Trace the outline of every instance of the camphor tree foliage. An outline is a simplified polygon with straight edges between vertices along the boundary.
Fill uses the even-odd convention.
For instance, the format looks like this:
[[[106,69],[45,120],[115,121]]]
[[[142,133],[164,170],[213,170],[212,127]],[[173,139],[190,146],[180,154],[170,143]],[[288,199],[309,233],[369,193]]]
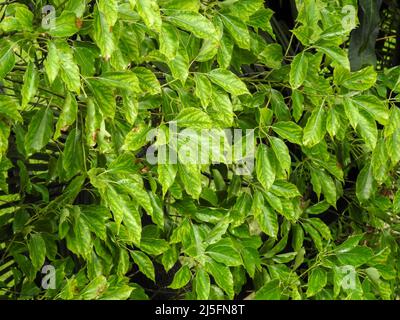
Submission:
[[[400,68],[384,65],[374,51],[379,28],[381,1],[364,0],[313,0],[279,1],[245,0],[82,0],[16,1],[0,1],[0,297],[15,299],[393,299],[399,298],[399,267],[400,197],[399,184],[400,140],[400,112],[397,95],[400,91]],[[208,164],[183,161],[179,151],[177,163],[151,163],[145,155],[150,145],[171,146],[173,137],[167,133],[175,121],[179,130],[191,129],[190,141],[201,139],[200,129],[231,129],[254,130],[255,168],[248,174],[238,174],[235,168],[240,164],[221,158],[219,162],[210,160],[217,150],[211,150]],[[52,266],[54,282],[43,283],[43,266]],[[152,142],[146,138],[151,129],[159,129]],[[240,138],[233,147],[244,143]]]

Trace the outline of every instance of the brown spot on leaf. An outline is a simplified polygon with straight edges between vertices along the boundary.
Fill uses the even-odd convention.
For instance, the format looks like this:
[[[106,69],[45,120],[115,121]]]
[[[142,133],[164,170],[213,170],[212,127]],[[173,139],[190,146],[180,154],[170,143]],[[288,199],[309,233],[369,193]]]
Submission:
[[[81,18],[77,18],[75,23],[77,28],[80,29],[82,28],[83,24],[83,20]]]

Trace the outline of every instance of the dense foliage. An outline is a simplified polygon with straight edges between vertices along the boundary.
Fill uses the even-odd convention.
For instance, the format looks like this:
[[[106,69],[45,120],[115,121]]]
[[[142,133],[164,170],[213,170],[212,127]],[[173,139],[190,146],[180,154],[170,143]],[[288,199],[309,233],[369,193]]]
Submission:
[[[399,257],[400,207],[399,174],[400,148],[400,114],[397,95],[400,91],[400,67],[386,68],[375,54],[375,44],[378,34],[380,1],[330,0],[265,1],[259,0],[67,0],[31,1],[0,1],[0,295],[5,298],[24,299],[243,299],[395,299],[399,297],[400,262]],[[185,161],[184,153],[204,142],[200,129],[213,129],[217,135],[225,135],[224,129],[254,130],[254,141],[243,136],[231,143],[233,149],[255,143],[255,168],[247,174],[238,173],[241,158],[215,157],[219,150],[209,149],[202,164]],[[159,149],[166,146],[178,151],[178,163],[152,163],[146,153],[154,142]],[[55,270],[55,281],[46,289],[42,280],[48,271]],[[185,128],[192,129],[177,145],[172,134],[182,137]],[[158,129],[152,142],[146,138],[151,129]],[[169,130],[175,122],[179,128],[175,134]]]

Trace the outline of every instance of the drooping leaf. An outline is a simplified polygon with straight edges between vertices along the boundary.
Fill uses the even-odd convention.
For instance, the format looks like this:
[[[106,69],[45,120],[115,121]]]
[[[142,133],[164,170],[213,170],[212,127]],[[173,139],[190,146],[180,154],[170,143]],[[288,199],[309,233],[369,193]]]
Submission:
[[[152,262],[148,256],[144,253],[140,251],[130,251],[132,258],[139,268],[139,269],[145,276],[151,280],[155,281],[155,275],[154,266]]]
[[[188,266],[183,266],[175,275],[172,283],[171,283],[169,287],[172,289],[178,289],[182,288],[187,285],[191,278],[191,274],[190,270]]]
[[[13,68],[16,62],[15,56],[12,50],[12,45],[5,39],[1,39],[0,42],[0,79],[3,79]]]
[[[49,108],[44,108],[37,111],[29,124],[28,131],[25,138],[26,147],[27,153],[32,153],[37,152],[44,148],[51,138],[53,133],[53,111]]]
[[[30,259],[35,270],[38,270],[44,265],[45,261],[46,251],[46,247],[45,242],[42,237],[41,234],[32,234],[30,238],[28,243],[29,255]]]
[[[21,91],[22,95],[22,101],[21,108],[25,110],[28,104],[32,99],[35,95],[38,89],[39,82],[38,73],[34,64],[30,63],[24,75],[24,84]]]
[[[201,14],[191,11],[176,10],[172,10],[168,12],[167,20],[178,27],[193,33],[197,37],[201,38],[206,39],[211,35],[211,36],[215,34],[215,28],[213,24]]]
[[[313,296],[319,292],[326,286],[327,282],[327,275],[326,271],[321,268],[315,268],[310,274],[309,280],[308,281],[307,296],[309,297]]]
[[[257,177],[259,181],[266,191],[270,189],[273,184],[275,180],[276,174],[276,167],[275,158],[270,151],[264,144],[258,146],[256,158],[257,163],[256,168]]]
[[[302,52],[295,57],[291,65],[290,80],[290,82],[292,89],[298,89],[304,82],[307,76],[308,66],[308,60],[307,55],[303,52]]]
[[[308,120],[306,127],[304,129],[303,143],[307,146],[313,146],[319,143],[324,137],[326,130],[326,114],[324,108],[322,107],[315,109]]]
[[[226,15],[221,15],[221,18],[225,27],[234,40],[238,46],[240,48],[245,49],[249,49],[250,47],[250,37],[248,29],[244,22],[237,18],[237,17]]]
[[[249,92],[245,84],[235,75],[231,72],[227,70],[221,69],[213,69],[208,75],[211,81],[221,87],[226,91],[234,95],[248,94]]]

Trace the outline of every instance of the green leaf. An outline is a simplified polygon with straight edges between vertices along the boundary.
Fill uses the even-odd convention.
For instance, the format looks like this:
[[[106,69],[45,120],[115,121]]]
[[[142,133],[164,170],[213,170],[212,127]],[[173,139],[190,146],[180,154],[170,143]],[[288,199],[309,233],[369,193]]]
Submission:
[[[66,11],[74,12],[75,13],[77,17],[82,18],[86,8],[86,1],[72,0],[71,0],[66,3],[65,8]]]
[[[161,203],[160,199],[154,195],[152,194],[154,193],[148,192],[151,203],[153,209],[151,215],[153,221],[162,231],[164,228],[164,218],[163,203]]]
[[[388,163],[388,156],[387,158],[388,153],[386,149],[385,142],[383,138],[378,140],[378,142],[375,149],[373,150],[371,162],[372,169],[374,177],[377,182],[381,184],[382,183],[387,179]]]
[[[45,61],[46,72],[48,76],[50,83],[53,83],[56,78],[60,72],[61,77],[64,82],[69,90],[78,93],[80,92],[80,86],[81,86],[79,69],[74,59],[72,50],[69,45],[65,42],[60,40],[61,41],[53,41],[49,42],[48,47],[48,55]]]
[[[306,213],[315,215],[320,214],[325,212],[329,209],[331,205],[324,200],[314,205],[313,205],[306,209]]]
[[[220,14],[221,18],[225,27],[238,46],[239,48],[246,49],[250,49],[250,35],[247,27],[245,23],[236,17],[228,15],[224,15]]]
[[[336,188],[335,183],[331,177],[323,171],[322,170],[318,170],[318,176],[325,199],[328,203],[334,207],[336,207],[337,196],[337,192]]]
[[[215,281],[219,287],[225,291],[229,298],[229,299],[233,299],[234,295],[233,278],[232,274],[229,268],[212,260],[206,262],[205,267],[206,271],[212,275]]]
[[[53,131],[53,111],[49,108],[42,108],[36,112],[31,121],[28,128],[28,131],[25,138],[26,149],[27,153],[31,154],[39,151],[43,149],[51,139]]]
[[[351,73],[342,83],[343,86],[351,90],[362,91],[368,90],[369,89],[373,86],[375,85],[377,78],[377,74],[375,71],[373,66],[369,66],[359,71]]]
[[[196,165],[192,164],[178,164],[178,168],[179,176],[182,182],[187,193],[195,199],[199,199],[200,195],[202,191],[202,186],[201,179],[202,177],[200,168]]]
[[[206,300],[209,298],[210,292],[210,280],[209,276],[205,270],[201,268],[197,269],[196,274],[194,281],[195,290],[196,294],[198,300]]]
[[[207,108],[211,101],[212,97],[212,85],[207,76],[203,74],[199,74],[197,72],[194,76],[194,80],[196,85],[195,91],[195,95],[200,99],[202,107]]]
[[[160,47],[160,52],[166,56],[168,60],[171,60],[175,58],[178,52],[179,46],[179,41],[177,29],[173,26],[167,23],[163,23],[161,28],[161,32],[159,37]]]
[[[136,264],[138,265],[140,272],[142,272],[146,277],[155,282],[155,275],[154,266],[152,262],[148,256],[144,253],[140,251],[130,251],[131,256],[135,263]]]
[[[174,246],[170,246],[168,250],[163,253],[162,259],[162,263],[166,272],[168,272],[173,268],[176,263],[177,262],[179,253],[176,247],[177,246],[172,245]]]
[[[206,39],[215,34],[216,32],[214,25],[207,18],[200,14],[196,12],[190,11],[176,10],[172,10],[167,12],[166,19],[170,22],[176,26],[192,33],[199,38]]]
[[[399,211],[400,213],[400,190],[398,190],[395,195],[393,201],[393,208],[394,212],[398,213]]]
[[[125,276],[125,274],[129,271],[130,267],[129,259],[129,255],[127,251],[123,249],[122,248],[119,252],[118,266],[117,269],[117,275],[121,277]]]
[[[257,300],[280,300],[281,298],[280,282],[277,278],[268,282],[261,287],[256,293],[254,299]]]
[[[116,103],[114,93],[112,88],[104,84],[100,80],[92,79],[87,82],[95,100],[97,105],[101,111],[104,117],[114,118],[116,109]]]
[[[276,122],[272,127],[273,131],[274,131],[282,138],[287,140],[292,143],[300,145],[302,145],[303,135],[303,129],[299,126],[293,122],[287,121]]]
[[[367,247],[359,246],[357,246],[349,251],[337,253],[337,257],[340,262],[344,265],[351,265],[353,266],[358,267],[366,263],[373,257],[373,253],[371,249]]]
[[[159,164],[158,167],[158,175],[161,186],[162,184],[163,194],[164,196],[173,184],[174,183],[178,168],[177,169],[177,165],[173,164],[167,164],[169,163],[165,164]]]
[[[301,195],[298,190],[296,186],[294,184],[284,181],[280,180],[276,180],[271,188],[271,192],[278,196],[290,199],[290,198],[294,198]]]
[[[33,14],[26,5],[19,3],[9,3],[3,12],[3,18],[0,24],[0,30],[5,32],[26,31],[31,32],[32,30]]]
[[[134,212],[133,205],[128,203],[127,199],[116,191],[114,187],[108,185],[103,195],[107,204],[107,205],[112,212],[114,217],[114,219],[117,225],[118,229],[124,217],[125,213]]]
[[[54,42],[49,42],[48,47],[48,52],[47,57],[44,63],[46,73],[50,83],[51,84],[54,82],[58,75],[60,68],[60,59],[57,48]]]
[[[263,194],[259,191],[257,190],[254,192],[253,199],[251,206],[251,211],[254,216],[260,215],[261,213],[261,211],[264,206],[264,199]]]
[[[270,142],[273,150],[281,168],[284,169],[290,176],[291,168],[291,158],[290,154],[289,149],[285,143],[280,139],[275,137],[270,137]]]
[[[179,114],[175,119],[179,127],[186,127],[198,129],[203,129],[212,128],[212,121],[208,115],[208,114],[201,110],[196,108],[189,107],[182,110]]]
[[[362,95],[356,96],[351,98],[351,102],[358,107],[364,110],[374,117],[375,120],[384,125],[386,125],[389,118],[389,112],[386,103],[375,96],[371,95]]]
[[[335,108],[330,108],[327,112],[326,127],[327,125],[327,132],[330,134],[331,138],[335,137],[339,132],[341,125],[341,121],[340,116],[336,110]]]
[[[310,224],[304,223],[303,226],[304,230],[309,234],[315,245],[318,251],[322,251],[323,249],[323,243],[321,237],[318,232],[318,231],[313,228]]]
[[[269,236],[276,239],[278,234],[279,228],[278,217],[275,211],[265,204],[261,209],[260,211],[255,217],[262,231]]]
[[[44,264],[45,263],[46,251],[46,247],[45,242],[41,234],[32,234],[29,240],[28,244],[29,256],[33,266],[36,271],[40,269]]]
[[[295,225],[294,225],[292,230],[293,230],[292,242],[293,248],[296,252],[299,252],[303,246],[304,240],[304,232],[302,227],[300,227],[302,226],[297,224]]]
[[[106,222],[110,219],[111,215],[108,209],[102,206],[94,205],[88,205],[86,206],[80,206],[81,212],[81,216],[85,221],[90,230],[98,236],[101,240],[106,240],[107,236],[107,229]]]
[[[216,30],[217,34],[212,37],[203,40],[202,45],[198,54],[196,57],[196,61],[200,62],[204,62],[209,61],[214,58],[217,54],[221,45],[220,42],[221,37],[222,39],[222,26],[221,28],[217,27]]]
[[[0,80],[1,80],[14,68],[16,61],[12,46],[7,39],[3,38],[4,39],[0,39]]]
[[[110,72],[104,73],[99,77],[95,79],[103,85],[108,86],[113,88],[122,89],[128,91],[132,93],[141,93],[141,89],[140,89],[138,77],[133,72],[129,71],[122,72]]]
[[[245,0],[243,1],[238,1],[233,3],[229,3],[229,1],[227,4],[231,13],[238,16],[240,19],[247,22],[250,16],[256,12],[263,7],[263,1],[261,0]]]
[[[283,96],[282,93],[277,90],[273,89],[271,89],[270,94],[271,94],[270,101],[273,113],[274,113],[279,121],[285,121],[290,119],[290,112],[288,107],[286,104]]]
[[[127,179],[125,180],[121,180],[119,181],[119,185],[137,201],[138,204],[146,210],[149,215],[153,215],[153,205],[151,201],[149,193],[143,188],[143,184],[137,182],[131,179]]]
[[[50,29],[48,33],[53,37],[68,37],[72,36],[80,30],[77,26],[77,18],[75,13],[73,12],[67,11],[63,11],[61,15],[57,17],[56,22],[52,28]]]
[[[135,290],[135,289],[128,285],[117,285],[119,286],[112,287],[108,287],[107,291],[103,294],[100,300],[104,300],[111,301],[109,300],[121,301],[126,300],[130,298],[132,299],[132,294]]]
[[[311,147],[317,144],[324,138],[326,131],[326,114],[325,110],[322,105],[320,108],[314,110],[311,115],[304,130],[303,142],[305,146]]]
[[[102,275],[100,275],[92,280],[82,291],[80,294],[82,298],[82,300],[94,300],[98,299],[103,295],[101,294],[105,293],[108,287],[108,283],[106,278]]]
[[[223,264],[227,266],[238,266],[242,265],[242,260],[238,251],[234,248],[234,244],[230,238],[225,238],[210,246],[206,249],[206,253],[212,258],[216,261]]]
[[[257,161],[256,168],[257,177],[259,181],[264,188],[265,191],[268,191],[274,183],[276,175],[276,161],[274,155],[273,157],[271,151],[265,145],[261,144],[257,149],[256,160]]]
[[[77,117],[78,111],[78,106],[77,102],[75,98],[72,94],[68,94],[65,100],[65,101],[62,112],[57,122],[56,127],[55,133],[53,139],[56,140],[60,137],[61,133],[61,131],[66,131],[70,125],[71,126],[74,123]]]
[[[215,86],[212,91],[212,98],[211,102],[212,110],[208,110],[208,113],[213,120],[215,124],[222,128],[229,127],[233,125],[234,115],[235,115],[233,111],[234,107],[228,94],[223,91],[218,89]]]
[[[29,63],[29,64],[26,71],[24,75],[24,83],[21,92],[22,97],[22,101],[21,108],[24,110],[35,95],[37,92],[39,84],[39,76],[36,68],[34,64],[35,63]]]
[[[368,164],[364,166],[364,167],[360,172],[357,178],[356,185],[356,193],[358,200],[362,203],[363,203],[369,200],[373,195],[376,189],[376,183],[373,176],[371,164]]]
[[[132,93],[128,92],[124,92],[122,95],[123,101],[122,112],[129,123],[131,125],[132,125],[136,122],[139,112],[139,103],[137,97]]]
[[[327,284],[327,275],[326,271],[321,268],[317,268],[312,270],[309,277],[307,291],[306,293],[308,298],[314,296],[322,290]]]
[[[228,70],[219,68],[215,69],[208,73],[208,76],[212,82],[216,84],[222,88],[226,91],[232,94],[237,96],[245,94],[250,94],[245,84],[234,74]]]
[[[332,237],[331,232],[329,228],[321,219],[317,218],[311,218],[306,220],[309,222],[310,222],[313,227],[321,234],[324,239],[328,240],[332,240]]]
[[[84,76],[94,76],[96,73],[96,68],[95,66],[96,60],[100,55],[100,51],[94,44],[90,44],[86,42],[80,42],[74,44],[74,55],[77,63],[80,68],[81,74]]]
[[[79,129],[73,129],[69,134],[66,142],[65,147],[63,154],[63,166],[67,173],[67,177],[71,177],[84,170],[84,160],[83,153],[84,153],[81,136],[81,133]]]
[[[122,220],[125,227],[126,227],[128,236],[128,241],[131,242],[137,246],[140,244],[141,240],[142,226],[140,213],[138,211],[134,206],[130,205],[125,202],[124,204],[126,209],[122,214],[123,214]],[[110,208],[113,210],[114,205]]]
[[[200,2],[197,0],[161,0],[159,1],[163,8],[189,11],[198,12],[200,8]]]
[[[304,82],[307,76],[308,68],[308,58],[304,51],[295,57],[291,65],[290,78],[289,82],[291,86],[294,90],[299,88]]]
[[[281,199],[272,193],[270,192],[263,192],[263,194],[265,199],[274,210],[278,212],[282,212],[283,210],[283,208]]]
[[[325,54],[331,58],[334,62],[340,66],[344,67],[345,69],[350,70],[350,64],[347,53],[342,49],[338,47],[328,46],[323,46],[325,47],[320,46],[316,46],[317,50]]]
[[[351,125],[354,129],[356,129],[358,125],[360,117],[359,110],[356,105],[354,105],[350,99],[344,99],[344,107],[345,113]]]
[[[152,73],[149,69],[142,67],[137,67],[133,69],[133,71],[139,80],[140,87],[142,91],[151,94],[157,94],[161,92],[161,89],[160,84],[153,72]]]
[[[114,26],[117,21],[118,17],[118,0],[99,0],[98,3],[98,9],[105,17],[107,22],[110,27]]]
[[[184,287],[188,284],[191,279],[192,274],[191,273],[190,268],[186,265],[184,266],[183,266],[178,270],[173,279],[173,281],[169,287],[169,288],[174,289],[179,289]]]
[[[23,121],[23,119],[20,114],[18,110],[19,106],[18,101],[8,96],[0,95],[0,115],[1,115],[15,121]]]
[[[277,69],[281,68],[283,58],[283,54],[281,45],[277,44],[268,44],[258,56],[259,60],[263,63],[268,67],[273,69]]]
[[[116,49],[116,44],[115,35],[113,32],[113,28],[108,23],[107,18],[105,14],[99,10],[95,10],[94,14],[93,31],[93,39],[96,44],[99,48],[101,52],[102,56],[106,61],[110,60],[111,56]]]
[[[189,58],[187,53],[185,49],[180,49],[174,59],[170,60],[168,63],[168,65],[174,78],[179,79],[182,83],[183,84],[185,83],[189,75],[189,71],[190,63]]]
[[[139,124],[139,125],[133,128],[126,136],[124,140],[124,143],[122,147],[123,150],[136,151],[140,149],[146,145],[149,142],[147,138],[150,131],[150,128],[143,124]]]
[[[86,258],[90,256],[92,248],[92,242],[90,230],[85,220],[80,216],[80,212],[78,212],[78,217],[76,217],[76,220],[66,237],[67,244],[67,248],[76,254],[82,257]]]
[[[79,93],[81,84],[80,79],[79,69],[74,59],[72,49],[65,43],[57,44],[57,50],[59,58],[61,74],[61,77],[64,82],[69,90],[74,92]]]
[[[292,108],[293,110],[292,115],[293,113],[293,118],[298,122],[302,116],[304,111],[304,96],[301,92],[297,90],[293,90],[292,95]]]
[[[271,9],[267,8],[261,8],[252,15],[247,23],[251,26],[255,28],[259,28],[264,31],[269,33],[269,35],[275,39],[275,37],[272,26],[270,22],[271,19],[274,13]]]
[[[378,138],[378,131],[376,123],[372,116],[367,112],[363,110],[359,110],[359,119],[357,128],[357,132],[360,134],[368,148],[371,150],[374,150],[376,146]]]
[[[339,253],[344,253],[348,252],[356,247],[359,243],[364,237],[363,233],[359,235],[354,235],[350,236],[347,240],[335,248],[335,251]]]
[[[229,68],[230,64],[231,64],[234,46],[233,40],[229,37],[225,35],[221,38],[219,49],[217,55],[217,60],[220,67],[225,69]]]
[[[140,249],[146,253],[153,256],[158,256],[162,254],[168,250],[169,246],[167,241],[162,239],[157,239],[149,237],[150,238],[144,237],[143,236],[140,245]]]

